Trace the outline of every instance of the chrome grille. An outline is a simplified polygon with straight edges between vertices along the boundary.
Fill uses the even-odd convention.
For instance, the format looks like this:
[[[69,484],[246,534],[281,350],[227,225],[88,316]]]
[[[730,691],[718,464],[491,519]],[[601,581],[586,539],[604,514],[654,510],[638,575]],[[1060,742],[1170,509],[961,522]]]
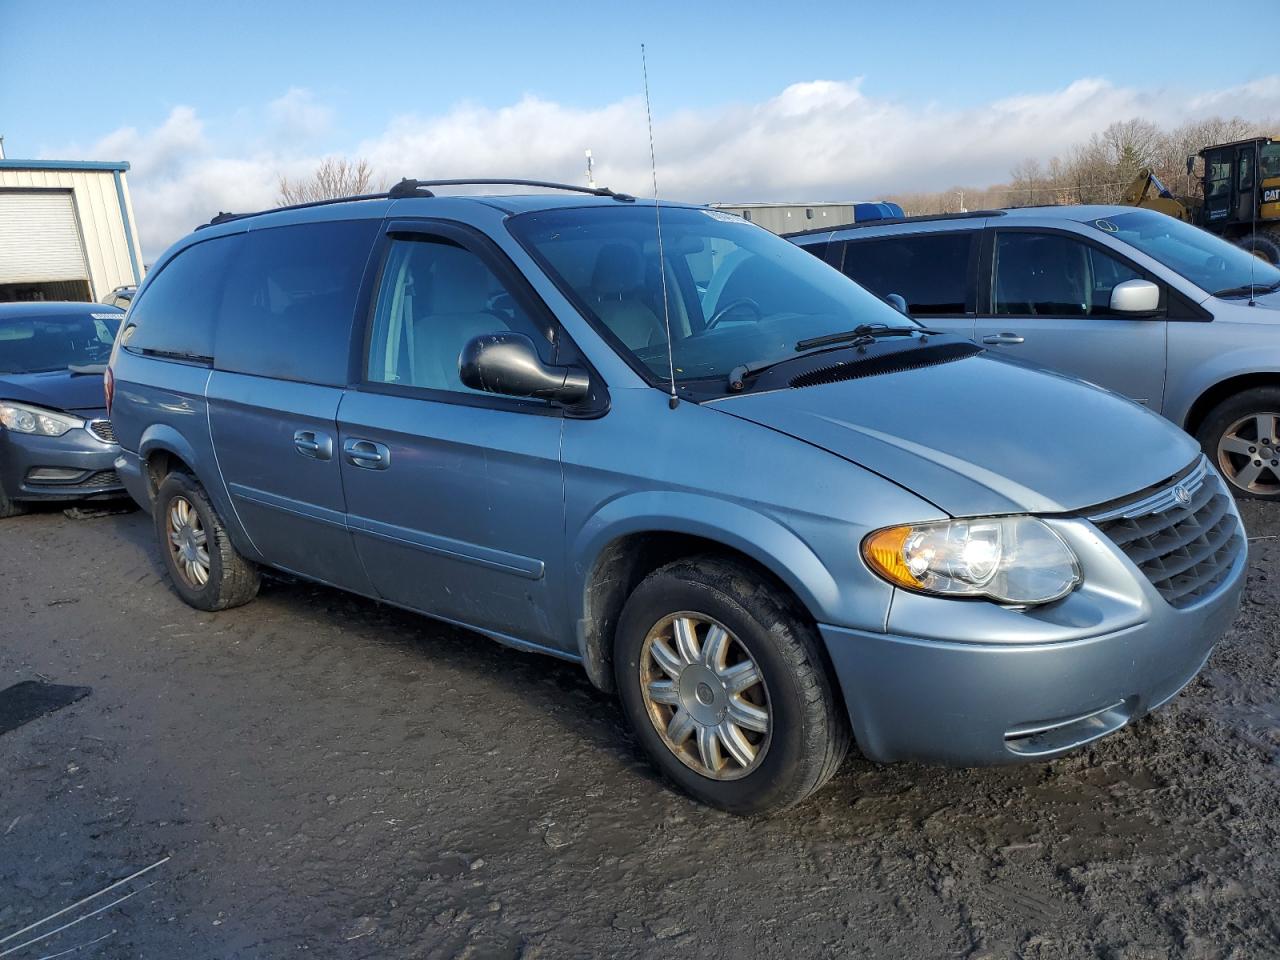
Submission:
[[[104,419],[90,421],[87,428],[99,439],[107,443],[116,443],[116,437],[113,426],[110,420]]]
[[[1187,607],[1211,594],[1224,582],[1246,542],[1233,510],[1231,498],[1218,476],[1203,457],[1186,472],[1154,493],[1140,495],[1130,501],[1109,505],[1088,518],[1126,554],[1170,605],[1179,608]]]

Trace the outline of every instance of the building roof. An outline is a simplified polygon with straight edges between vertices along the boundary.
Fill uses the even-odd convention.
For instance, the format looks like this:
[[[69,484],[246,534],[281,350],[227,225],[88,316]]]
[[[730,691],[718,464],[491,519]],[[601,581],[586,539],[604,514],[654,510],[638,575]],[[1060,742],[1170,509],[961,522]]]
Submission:
[[[0,170],[85,171],[110,172],[127,172],[131,165],[126,161],[87,161],[51,160],[0,159]]]

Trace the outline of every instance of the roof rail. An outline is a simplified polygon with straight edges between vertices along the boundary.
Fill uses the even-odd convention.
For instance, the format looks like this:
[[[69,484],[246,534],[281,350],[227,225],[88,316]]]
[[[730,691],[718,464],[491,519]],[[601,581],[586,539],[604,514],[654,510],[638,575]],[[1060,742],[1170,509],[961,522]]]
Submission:
[[[609,197],[624,202],[633,202],[635,198],[630,195],[613,191],[606,187],[590,187],[546,181],[535,180],[491,178],[487,179],[463,179],[417,180],[405,178],[388,190],[387,197],[394,199],[412,197],[435,196],[428,188],[444,186],[496,185],[525,186],[574,192],[603,197]]]
[[[277,212],[310,208],[353,201],[436,196],[428,187],[472,185],[503,185],[526,186],[575,192],[604,197],[610,197],[621,202],[634,202],[635,198],[630,195],[613,191],[606,187],[586,187],[547,181],[512,179],[468,179],[416,180],[405,178],[385,192],[330,198],[245,213],[220,212],[207,223],[196,226],[197,230],[231,221]]]
[[[1006,216],[1006,210],[992,209],[952,213],[909,216],[868,220],[845,224],[815,228],[781,234],[785,238],[790,238],[823,234],[850,229],[857,229],[895,224],[980,218]]]

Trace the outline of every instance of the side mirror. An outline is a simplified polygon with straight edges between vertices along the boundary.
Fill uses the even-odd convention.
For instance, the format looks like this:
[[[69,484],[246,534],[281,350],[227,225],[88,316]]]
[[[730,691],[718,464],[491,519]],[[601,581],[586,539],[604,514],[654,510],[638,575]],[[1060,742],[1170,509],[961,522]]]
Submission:
[[[1110,301],[1110,308],[1114,313],[1142,316],[1155,315],[1159,308],[1160,290],[1155,283],[1141,279],[1132,279],[1118,284],[1113,288]]]
[[[461,383],[472,389],[509,396],[554,400],[566,404],[576,403],[586,398],[590,387],[588,375],[578,367],[549,365],[541,359],[532,340],[526,335],[506,331],[472,338],[459,354],[459,371]]]
[[[902,295],[895,293],[885,295],[884,300],[897,310],[904,315],[908,315],[908,308],[906,300]]]

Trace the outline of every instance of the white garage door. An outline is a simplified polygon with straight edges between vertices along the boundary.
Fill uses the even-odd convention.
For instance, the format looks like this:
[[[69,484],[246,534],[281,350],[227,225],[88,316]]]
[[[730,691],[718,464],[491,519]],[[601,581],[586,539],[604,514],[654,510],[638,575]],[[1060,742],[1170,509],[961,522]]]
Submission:
[[[87,280],[87,269],[71,191],[0,191],[0,284],[76,280]]]

